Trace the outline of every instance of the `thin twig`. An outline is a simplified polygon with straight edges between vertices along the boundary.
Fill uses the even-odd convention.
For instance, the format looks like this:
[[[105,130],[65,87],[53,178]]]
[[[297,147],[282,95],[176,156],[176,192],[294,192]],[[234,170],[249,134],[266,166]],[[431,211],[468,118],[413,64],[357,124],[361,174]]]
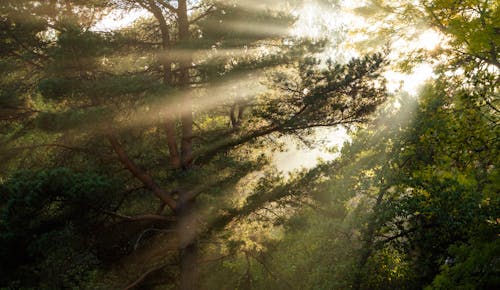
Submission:
[[[145,214],[133,216],[129,216],[109,211],[103,210],[100,212],[128,221],[137,221],[150,220],[163,221],[168,222],[175,221],[176,219],[172,217],[168,217],[160,215],[152,214]]]
[[[138,246],[144,235],[145,234],[149,232],[155,231],[156,232],[168,233],[175,232],[175,230],[166,230],[154,228],[150,228],[148,229],[147,229],[142,232],[141,233],[137,239],[134,245],[134,251],[137,250]]]

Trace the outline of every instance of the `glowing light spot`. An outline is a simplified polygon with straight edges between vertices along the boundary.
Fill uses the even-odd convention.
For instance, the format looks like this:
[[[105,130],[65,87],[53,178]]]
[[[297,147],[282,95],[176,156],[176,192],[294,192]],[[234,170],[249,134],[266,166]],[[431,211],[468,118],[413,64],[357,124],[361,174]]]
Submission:
[[[387,87],[390,92],[395,92],[399,90],[405,91],[411,95],[416,96],[420,87],[424,82],[437,76],[433,72],[433,66],[428,63],[422,63],[414,68],[410,74],[407,74],[391,70],[386,72],[384,75],[387,80]]]
[[[436,48],[439,44],[443,42],[443,36],[438,32],[434,30],[429,29],[424,32],[418,37],[417,44],[418,45],[422,48],[426,49],[427,50],[432,50]]]
[[[322,6],[313,2],[308,2],[293,14],[298,18],[291,32],[292,36],[316,39],[327,37],[333,37],[332,32],[338,30],[344,19],[338,14],[339,10],[334,7],[326,6]]]
[[[294,29],[292,33],[297,36],[302,37],[318,38],[320,34],[320,28],[317,22],[318,10],[315,5],[310,4],[305,6],[296,13],[299,15],[299,20],[298,20]]]
[[[120,9],[116,9],[102,18],[101,20],[94,25],[91,30],[96,31],[110,31],[123,28],[129,26],[134,22],[140,18],[149,16],[149,11],[142,9],[137,9],[129,11],[122,10]]]
[[[330,161],[340,156],[339,152],[344,142],[352,140],[347,134],[347,130],[343,127],[334,127],[330,128],[317,128],[311,137],[313,139],[322,143],[312,148],[297,148],[298,141],[291,138],[284,139],[286,150],[285,152],[277,152],[273,154],[273,162],[279,171],[287,173],[300,168],[304,168],[309,169],[314,167],[318,164],[319,160]],[[332,148],[337,148],[337,150],[329,150]]]

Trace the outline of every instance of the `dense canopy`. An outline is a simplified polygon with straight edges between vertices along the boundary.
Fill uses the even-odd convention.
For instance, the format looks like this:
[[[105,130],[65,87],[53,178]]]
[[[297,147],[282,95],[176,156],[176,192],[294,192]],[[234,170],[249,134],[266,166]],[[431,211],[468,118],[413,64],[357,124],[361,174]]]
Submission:
[[[252,0],[4,0],[0,2],[0,261],[0,288],[11,289],[497,289],[500,285],[500,136],[499,63],[500,47],[500,17],[498,0],[453,1],[449,0],[420,1]],[[306,166],[279,171],[280,164],[298,162]],[[432,72],[422,77],[422,66]],[[341,148],[330,146],[345,141]],[[411,83],[416,90],[406,91]]]

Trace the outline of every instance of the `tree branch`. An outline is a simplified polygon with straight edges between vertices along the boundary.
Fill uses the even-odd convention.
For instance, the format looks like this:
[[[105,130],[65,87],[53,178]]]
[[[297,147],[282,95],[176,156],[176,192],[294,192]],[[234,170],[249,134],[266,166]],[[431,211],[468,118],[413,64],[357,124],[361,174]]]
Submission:
[[[212,12],[214,11],[215,5],[211,5],[208,9],[193,19],[189,21],[189,24],[191,24],[195,23],[203,18],[207,16]]]
[[[174,211],[176,210],[177,205],[175,200],[154,181],[150,175],[140,168],[130,159],[114,134],[108,132],[107,136],[108,140],[116,154],[117,154],[120,161],[132,174],[132,175],[138,179],[160,199]]]
[[[124,215],[120,214],[110,211],[102,210],[102,212],[108,215],[112,216],[128,221],[132,222],[133,221],[146,221],[144,220],[161,221],[169,222],[177,220],[175,218],[154,214],[145,214],[133,216]]]
[[[408,230],[400,232],[400,233],[394,236],[388,237],[384,237],[386,238],[378,243],[384,244],[392,241],[402,237],[406,236],[411,233],[415,232],[418,228],[413,228]]]
[[[178,10],[173,6],[167,2],[162,0],[158,1],[159,4],[171,12],[175,14],[176,14]]]
[[[281,128],[278,126],[271,126],[262,130],[254,132],[240,138],[236,139],[231,139],[219,142],[219,144],[211,148],[205,150],[199,153],[194,159],[203,162],[209,161],[211,159],[217,154],[221,152],[225,151],[233,147],[239,146],[256,138],[264,136],[270,134],[279,130]]]

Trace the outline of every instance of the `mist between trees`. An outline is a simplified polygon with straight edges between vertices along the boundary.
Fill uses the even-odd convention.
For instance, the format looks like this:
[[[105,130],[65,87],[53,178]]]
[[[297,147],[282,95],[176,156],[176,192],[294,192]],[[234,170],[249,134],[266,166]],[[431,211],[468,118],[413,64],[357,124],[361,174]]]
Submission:
[[[0,4],[0,285],[4,289],[496,289],[500,286],[499,199],[499,70],[500,16],[497,1],[394,1],[374,0],[361,3],[330,0],[196,0],[89,0],[2,0]]]

